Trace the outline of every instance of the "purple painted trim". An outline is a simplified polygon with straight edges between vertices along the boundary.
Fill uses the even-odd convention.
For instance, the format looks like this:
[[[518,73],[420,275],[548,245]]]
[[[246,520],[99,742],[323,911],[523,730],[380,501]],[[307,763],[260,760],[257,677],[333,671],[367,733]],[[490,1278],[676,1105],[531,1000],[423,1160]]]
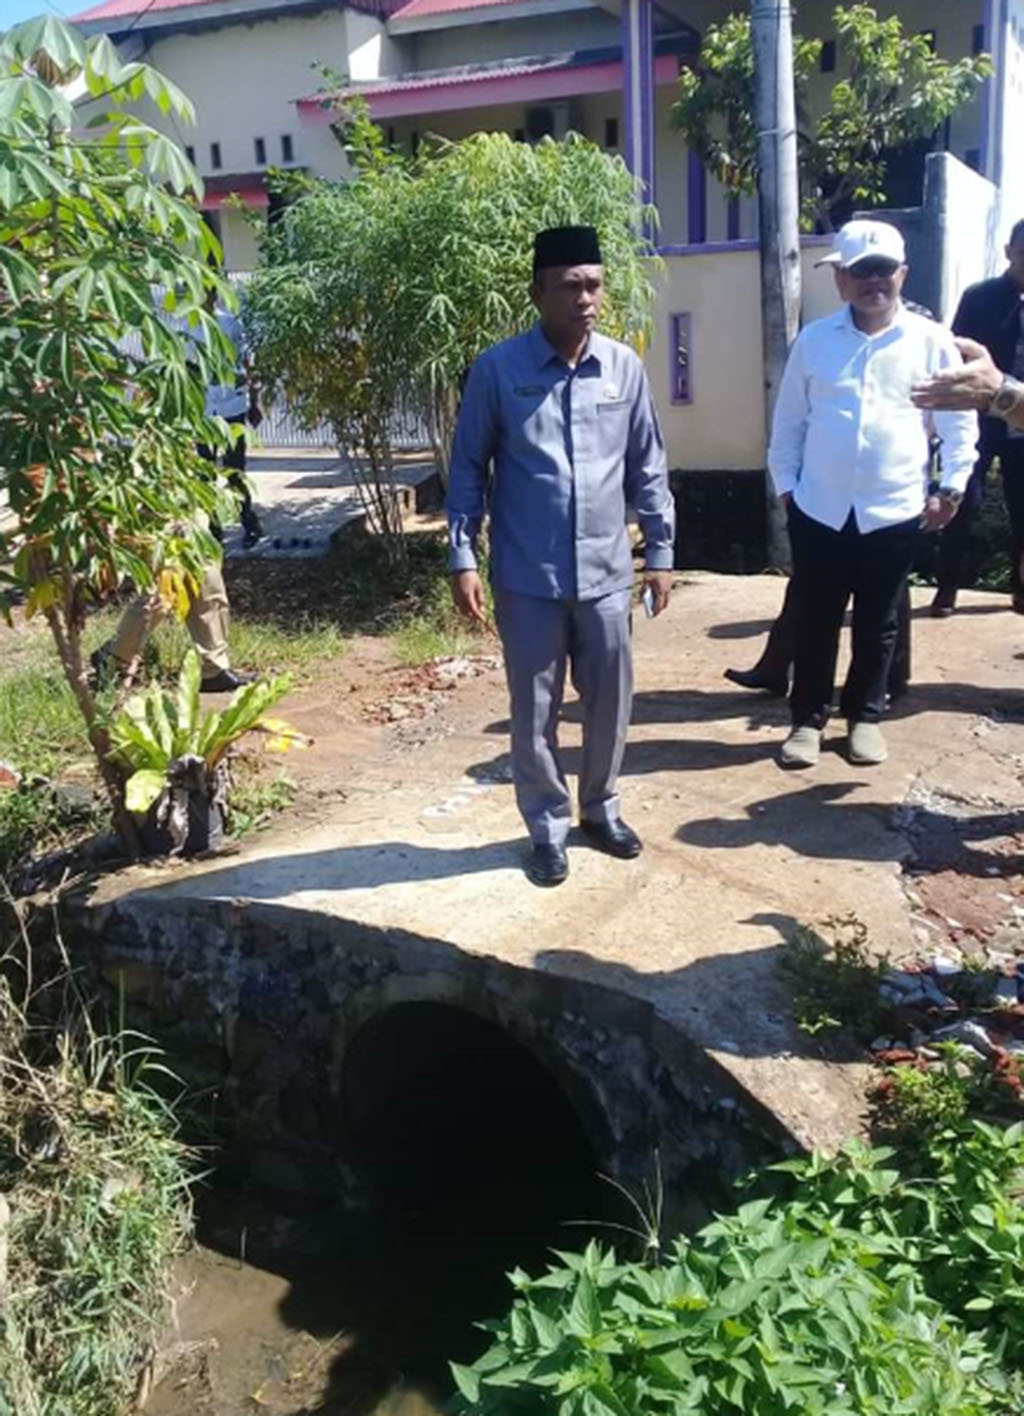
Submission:
[[[982,119],[979,158],[979,172],[988,178],[989,153],[992,141],[991,128],[993,117],[993,98],[992,87],[995,77],[989,77],[983,81],[981,93],[981,105]],[[984,19],[984,49],[991,54],[995,30],[997,0],[985,0]]]
[[[692,321],[690,312],[679,312],[669,315],[669,384],[670,400],[673,405],[684,405],[693,403],[692,342]],[[681,369],[679,357],[680,346],[685,353],[685,361]]]
[[[656,200],[655,185],[654,58],[653,53],[653,0],[639,0],[639,48],[641,135],[641,176],[644,183],[647,201],[652,203]]]
[[[688,244],[693,245],[703,245],[707,238],[707,193],[706,170],[698,155],[691,149],[688,153],[687,176],[687,216]]]
[[[735,241],[723,241],[689,244],[664,244],[656,247],[656,255],[672,257],[751,252],[759,250],[759,241],[752,239],[742,239]],[[800,238],[801,249],[811,249],[831,246],[833,237],[825,235],[805,235]]]
[[[620,20],[622,48],[623,114],[623,135],[622,150],[627,167],[635,174],[635,163],[633,111],[633,74],[634,70],[631,19],[632,0],[623,0]]]

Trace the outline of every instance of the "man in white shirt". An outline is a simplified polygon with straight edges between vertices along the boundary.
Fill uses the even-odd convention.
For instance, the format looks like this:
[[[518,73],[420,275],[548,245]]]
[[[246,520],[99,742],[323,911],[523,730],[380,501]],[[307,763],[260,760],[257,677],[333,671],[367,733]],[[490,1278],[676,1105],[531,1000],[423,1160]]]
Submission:
[[[791,696],[792,730],[780,754],[784,766],[809,768],[819,760],[821,738],[831,707],[840,630],[848,601],[853,598],[852,660],[840,702],[849,726],[848,757],[856,765],[878,765],[888,754],[879,724],[885,706],[886,682],[896,636],[898,602],[913,559],[919,528],[939,529],[954,517],[974,464],[977,429],[971,417],[962,413],[924,414],[911,404],[911,387],[920,380],[961,362],[950,332],[903,307],[900,297],[907,271],[904,242],[899,230],[887,223],[855,219],[838,232],[826,263],[834,265],[837,288],[845,303],[842,311],[806,326],[795,341],[782,379],[774,417],[768,464],[777,493],[787,507],[799,615]],[[943,440],[943,483],[934,495],[927,490],[930,426]]]

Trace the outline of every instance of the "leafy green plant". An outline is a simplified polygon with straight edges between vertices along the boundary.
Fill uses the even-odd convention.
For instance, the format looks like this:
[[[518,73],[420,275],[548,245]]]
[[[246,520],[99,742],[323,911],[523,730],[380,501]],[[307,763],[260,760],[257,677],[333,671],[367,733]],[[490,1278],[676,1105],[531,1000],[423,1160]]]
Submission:
[[[157,825],[168,828],[175,851],[183,849],[189,836],[190,802],[196,798],[224,807],[230,786],[226,757],[232,746],[249,731],[265,732],[269,751],[286,751],[305,740],[281,720],[266,717],[267,710],[287,692],[291,681],[287,675],[252,683],[236,691],[226,709],[202,711],[200,703],[201,664],[197,653],[190,649],[182,665],[176,692],[172,694],[158,684],[129,699],[110,726],[111,751],[120,767],[130,772],[124,789],[127,809],[144,817],[153,811]]]
[[[837,1157],[819,1155],[781,1163],[751,1182],[768,1190],[672,1246],[665,1260],[653,1266],[620,1262],[613,1251],[591,1243],[583,1254],[566,1253],[541,1277],[513,1272],[514,1304],[505,1318],[485,1325],[493,1344],[472,1367],[453,1366],[460,1416],[644,1416],[658,1412],[716,1416],[890,1416],[977,1416],[1018,1412],[1024,1389],[1019,1372],[1024,1268],[1024,1214],[1020,1202],[1024,1130],[961,1124],[904,1154],[854,1143]]]
[[[962,1121],[967,1115],[979,1085],[975,1075],[982,1061],[961,1060],[961,1049],[954,1047],[941,1064],[919,1066],[905,1063],[886,1069],[870,1092],[874,1129],[880,1135],[906,1142],[920,1139]]]
[[[809,95],[810,81],[819,69],[822,40],[795,37],[793,58],[797,95],[798,154],[805,226],[832,229],[832,213],[853,203],[876,206],[886,201],[887,156],[894,150],[931,137],[946,119],[970,101],[992,69],[987,55],[968,56],[951,63],[934,52],[927,34],[906,34],[901,16],[880,17],[870,4],[838,6],[831,17],[843,71],[829,91],[828,107],[815,114]],[[674,123],[716,178],[734,195],[754,193],[757,181],[757,135],[753,118],[754,67],[749,14],[735,13],[705,32],[699,67],[682,69],[679,96],[673,112]]]
[[[822,1156],[780,1164],[772,1170],[794,1177],[787,1201],[824,1226],[838,1213],[844,1222],[890,1246],[889,1263],[918,1273],[927,1293],[961,1323],[987,1334],[993,1351],[993,1371],[1002,1361],[1021,1387],[1024,1357],[1024,1125],[1006,1127],[970,1119],[942,1128],[925,1137],[914,1136],[905,1147],[872,1149],[853,1144],[834,1160]],[[1005,1410],[1021,1410],[1020,1404],[1007,1405]]]
[[[879,986],[889,966],[888,960],[871,954],[866,927],[860,920],[852,915],[826,921],[832,940],[827,940],[814,930],[801,926],[785,944],[778,964],[789,978],[795,990],[794,1005],[800,1029],[810,1034],[842,1026],[850,1028],[860,1040],[867,1041],[876,1036],[885,1019],[886,1009],[879,993]]]
[[[146,99],[177,120],[192,121],[192,106],[178,89],[141,61],[123,62],[106,35],[86,40],[52,16],[44,16],[0,33],[0,484],[11,522],[0,536],[0,601],[9,614],[9,588],[25,596],[27,613],[45,617],[126,845],[133,846],[136,831],[123,803],[121,778],[111,758],[105,722],[84,664],[82,637],[87,609],[129,576],[139,590],[157,586],[168,601],[180,600],[184,586],[219,549],[206,528],[208,516],[227,513],[225,493],[198,454],[199,442],[217,448],[227,443],[227,425],[204,416],[203,385],[230,380],[234,353],[204,304],[209,290],[233,297],[211,267],[220,252],[196,202],[202,185],[177,144],[130,110]],[[72,97],[80,90],[89,104],[85,122]]]

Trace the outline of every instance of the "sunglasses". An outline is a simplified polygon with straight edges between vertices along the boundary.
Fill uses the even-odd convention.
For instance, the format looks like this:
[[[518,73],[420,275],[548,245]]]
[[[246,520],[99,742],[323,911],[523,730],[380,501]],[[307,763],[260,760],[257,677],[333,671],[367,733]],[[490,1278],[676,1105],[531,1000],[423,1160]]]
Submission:
[[[893,276],[900,268],[899,264],[889,259],[879,258],[870,258],[858,262],[852,267],[848,267],[848,273],[857,279],[887,278]]]

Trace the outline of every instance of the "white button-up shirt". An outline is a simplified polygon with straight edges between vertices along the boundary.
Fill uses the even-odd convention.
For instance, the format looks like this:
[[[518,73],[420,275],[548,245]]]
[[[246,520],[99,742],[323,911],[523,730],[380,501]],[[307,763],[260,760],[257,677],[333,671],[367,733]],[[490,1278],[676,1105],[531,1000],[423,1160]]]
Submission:
[[[842,311],[806,325],[792,347],[777,397],[768,461],[777,494],[791,493],[801,512],[838,531],[853,511],[858,529],[864,533],[921,515],[927,494],[928,444],[931,429],[942,439],[942,486],[963,492],[975,463],[978,426],[974,413],[924,413],[911,405],[910,390],[921,379],[962,362],[948,329],[901,306],[892,325],[875,336],[858,330],[848,304]]]

